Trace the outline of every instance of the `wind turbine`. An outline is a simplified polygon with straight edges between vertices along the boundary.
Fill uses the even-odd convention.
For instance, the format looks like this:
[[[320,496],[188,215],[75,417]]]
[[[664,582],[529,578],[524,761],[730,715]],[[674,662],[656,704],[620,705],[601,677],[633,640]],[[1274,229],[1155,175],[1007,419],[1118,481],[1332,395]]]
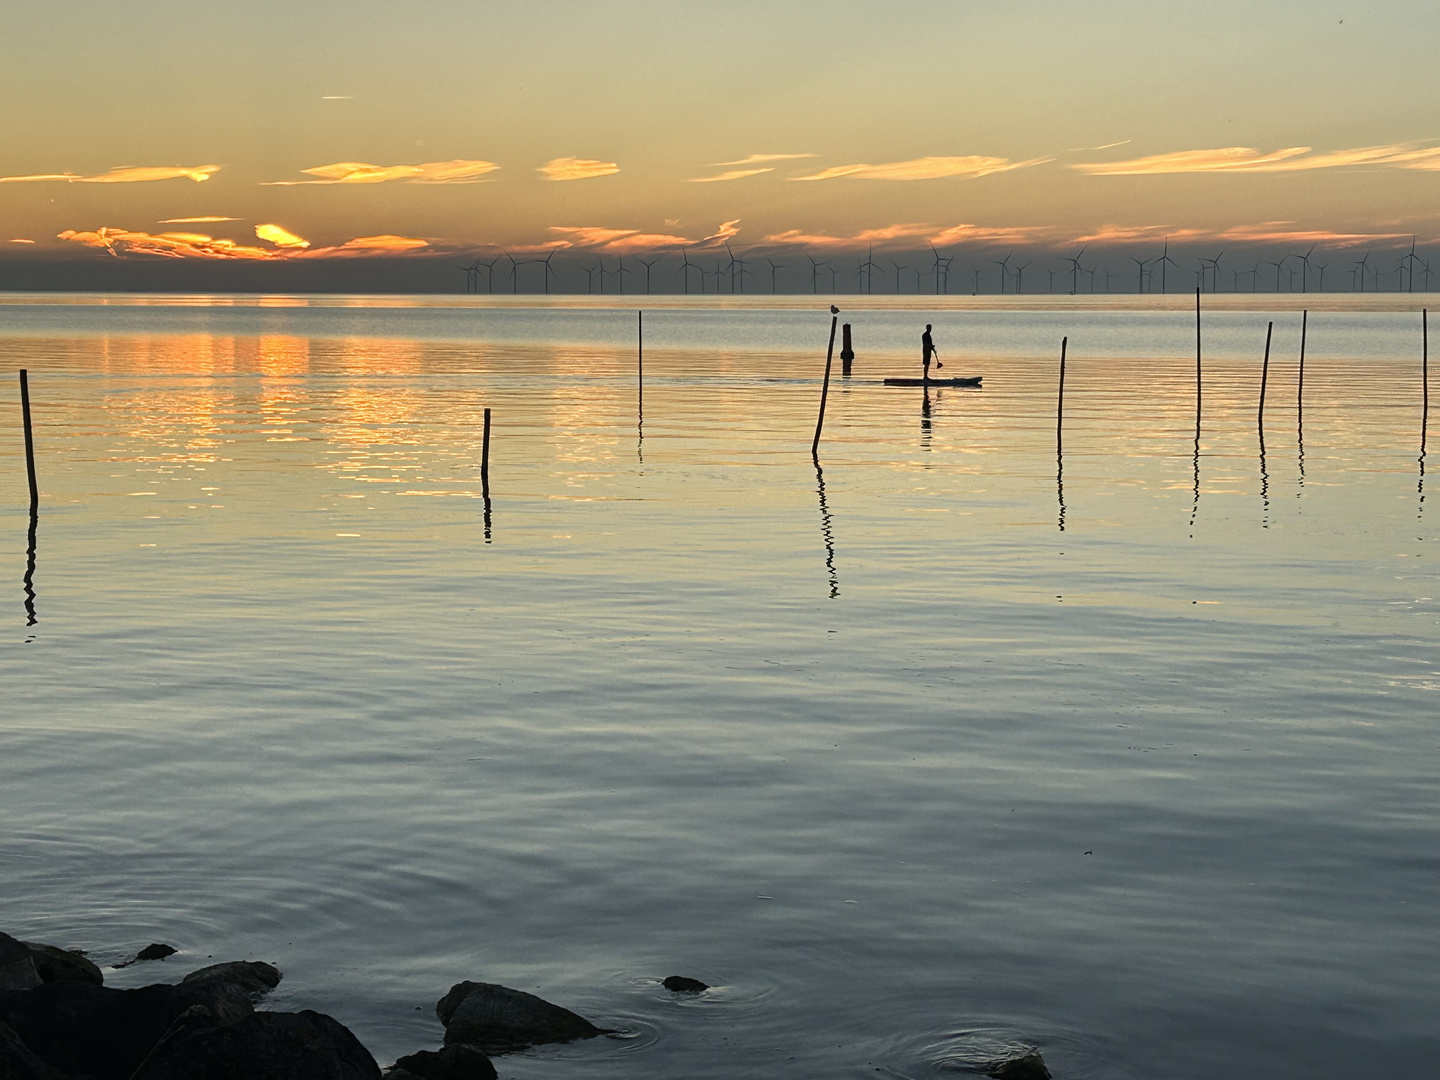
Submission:
[[[646,295],[650,295],[651,291],[651,269],[658,260],[646,260],[640,259],[638,260],[645,268],[645,273]]]
[[[702,292],[703,290],[703,271],[698,265],[691,262],[688,258],[688,248],[682,247],[682,263],[677,272],[683,275],[684,283],[684,294],[689,295],[689,270],[694,269],[699,270],[702,274]]]
[[[1013,251],[1001,260],[990,260],[991,263],[1000,267],[1000,294],[1005,296],[1006,290],[1006,283],[1009,273],[1009,259]]]
[[[932,268],[936,281],[935,294],[939,295],[941,290],[940,288],[941,280],[942,260],[935,249],[932,244],[930,248],[934,257],[934,263]]]
[[[1304,254],[1294,254],[1286,257],[1301,260],[1302,270],[1302,293],[1308,292],[1308,272],[1310,265],[1309,257],[1314,251],[1316,245],[1312,244],[1311,248]]]
[[[1367,250],[1366,255],[1359,261],[1353,264],[1358,273],[1359,283],[1359,291],[1364,294],[1365,288],[1365,275],[1369,268],[1368,260],[1372,251]]]
[[[1137,264],[1137,294],[1144,293],[1145,267],[1155,260],[1143,260],[1133,256],[1128,257]]]
[[[1220,292],[1220,262],[1225,250],[1223,250],[1212,259],[1208,260],[1202,259],[1202,263],[1207,262],[1210,264],[1212,276],[1212,291],[1216,293]]]
[[[475,280],[478,276],[475,266],[460,268],[466,276],[466,294],[470,294],[478,291],[478,282]]]
[[[549,292],[550,277],[555,273],[550,263],[556,251],[553,248],[544,260],[537,260],[543,263],[544,281],[544,291],[548,296]]]
[[[1276,271],[1276,281],[1275,292],[1280,293],[1280,276],[1282,268],[1290,257],[1287,255],[1277,262],[1267,262],[1266,264],[1275,267]]]
[[[873,262],[873,244],[869,250],[866,261],[862,263],[860,268],[866,279],[867,292],[873,295],[873,282],[874,270],[879,265]]]
[[[1078,288],[1078,284],[1079,276],[1082,270],[1079,260],[1086,249],[1083,245],[1075,257],[1064,257],[1064,261],[1068,261],[1072,263],[1072,287],[1070,295],[1076,295]]]
[[[812,264],[812,294],[818,294],[818,273],[821,268],[828,266],[828,263],[817,262],[814,258],[807,253],[806,257]]]
[[[1164,248],[1160,257],[1156,261],[1161,265],[1162,281],[1162,294],[1167,293],[1166,269],[1167,265],[1176,265],[1178,270],[1178,264],[1168,256],[1168,235],[1164,242]]]
[[[899,264],[892,259],[891,262],[894,269],[896,281],[895,288],[895,292],[898,296],[901,290],[901,270],[911,268],[908,264]]]
[[[623,295],[624,289],[624,276],[633,272],[624,267],[623,262],[623,255],[617,256],[618,266],[617,270],[613,272],[617,280],[617,292]]]
[[[512,266],[512,294],[518,293],[518,262],[506,250],[502,256],[510,261]]]
[[[1418,260],[1415,249],[1416,247],[1416,237],[1412,233],[1412,245],[1410,250],[1401,260],[1402,269],[1408,265],[1409,277],[1409,286],[1408,291],[1413,293],[1414,265]]]
[[[783,264],[776,264],[772,258],[766,256],[766,260],[770,265],[772,272],[772,295],[776,294],[776,281],[777,273],[779,269],[785,268]]]
[[[1054,279],[1057,274],[1061,275],[1065,272],[1063,268],[1057,269],[1051,268],[1047,268],[1047,273],[1049,276],[1048,290],[1050,293],[1054,293],[1053,282],[1054,284]]]
[[[1032,260],[1024,264],[1019,264],[1014,268],[1014,272],[1016,279],[1016,295],[1023,294],[1023,272],[1031,263]]]
[[[593,267],[581,267],[587,275],[587,294],[593,294],[594,288],[594,275],[597,269]]]
[[[1324,274],[1328,264],[1317,264],[1315,268],[1319,277],[1319,291],[1324,293]]]

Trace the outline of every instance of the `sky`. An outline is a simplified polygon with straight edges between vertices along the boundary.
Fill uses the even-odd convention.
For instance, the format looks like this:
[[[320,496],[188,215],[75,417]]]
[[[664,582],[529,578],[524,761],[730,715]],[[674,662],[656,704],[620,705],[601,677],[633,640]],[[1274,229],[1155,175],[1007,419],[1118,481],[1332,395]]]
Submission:
[[[1318,247],[1343,253],[1430,244],[1440,233],[1440,122],[1433,69],[1440,5],[1416,0],[1219,0],[1201,5],[1160,0],[852,0],[724,3],[323,0],[53,0],[41,5],[8,0],[0,46],[0,265],[0,285],[49,280],[44,268],[106,263],[113,282],[162,264],[247,263],[249,275],[383,259],[389,264],[511,255],[569,259],[731,250],[800,259],[926,250],[967,253],[1148,252],[1165,241],[1202,251]]]

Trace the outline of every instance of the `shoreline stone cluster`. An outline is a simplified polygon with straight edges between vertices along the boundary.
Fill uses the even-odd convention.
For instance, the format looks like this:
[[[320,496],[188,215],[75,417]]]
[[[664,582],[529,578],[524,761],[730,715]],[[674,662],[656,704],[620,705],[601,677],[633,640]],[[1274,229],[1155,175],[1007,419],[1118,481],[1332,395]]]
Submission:
[[[435,1012],[445,1030],[442,1048],[402,1056],[384,1074],[372,1055],[344,1025],[324,1013],[259,1011],[255,1007],[283,978],[278,968],[259,961],[217,963],[187,974],[177,983],[158,983],[133,989],[106,988],[102,970],[82,953],[44,944],[22,942],[0,931],[0,1080],[497,1080],[491,1057],[542,1045],[616,1034],[537,996],[492,983],[466,981],[456,984],[438,1001]],[[1001,1080],[1051,1080],[1038,1051],[1007,1059],[978,1066],[972,1071]],[[670,975],[662,984],[673,993],[702,993],[710,988],[700,980]],[[156,942],[116,967],[164,959],[177,950]]]

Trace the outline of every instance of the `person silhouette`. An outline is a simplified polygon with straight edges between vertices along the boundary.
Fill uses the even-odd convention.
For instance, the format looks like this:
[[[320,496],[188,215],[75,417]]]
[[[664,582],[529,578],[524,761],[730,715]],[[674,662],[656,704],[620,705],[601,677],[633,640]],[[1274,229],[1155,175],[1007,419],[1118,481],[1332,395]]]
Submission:
[[[935,348],[931,334],[932,324],[926,324],[925,330],[922,335],[922,350],[923,372],[922,377],[925,381],[929,381],[929,368],[933,356],[937,369],[944,367],[938,357],[938,352]]]

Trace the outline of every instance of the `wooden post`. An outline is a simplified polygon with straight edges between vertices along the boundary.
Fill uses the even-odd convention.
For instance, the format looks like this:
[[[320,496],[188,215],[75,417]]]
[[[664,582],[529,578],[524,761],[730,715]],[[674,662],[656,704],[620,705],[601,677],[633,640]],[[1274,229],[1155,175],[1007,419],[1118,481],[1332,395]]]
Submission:
[[[1308,309],[1302,312],[1302,334],[1299,358],[1299,368],[1297,384],[1297,411],[1303,408],[1303,391],[1308,321]]]
[[[841,352],[842,366],[842,377],[851,377],[854,357],[852,342],[851,324],[847,323],[842,326],[842,348]]]
[[[485,498],[489,498],[489,478],[488,471],[491,428],[491,409],[487,407],[484,411],[482,443],[482,452],[481,473],[483,493]]]
[[[1257,422],[1263,426],[1266,391],[1268,379],[1268,369],[1271,346],[1271,339],[1273,331],[1273,320],[1268,325],[1262,372],[1262,380],[1260,390]]]
[[[33,516],[38,510],[38,489],[35,465],[32,423],[28,385],[28,371],[22,368],[19,372],[19,382],[21,398],[23,429],[30,496],[30,509]]]
[[[1428,309],[1422,309],[1422,411],[1428,418]],[[32,492],[33,488],[33,465],[32,467]],[[28,431],[28,411],[27,413],[27,433]]]
[[[1062,346],[1060,362],[1057,407],[1057,445],[1058,447],[1063,431],[1063,414],[1066,368],[1066,358],[1068,343],[1068,336],[1062,339]]]
[[[1197,287],[1196,292],[1196,386],[1197,408],[1198,412],[1202,389],[1202,346],[1201,323],[1201,290]]]
[[[638,397],[643,407],[643,311],[637,311],[637,375]]]
[[[814,438],[812,442],[812,457],[818,458],[818,447],[822,431],[832,367],[835,338],[838,321],[838,314],[832,314],[832,322],[827,350],[827,357],[821,399]]]

